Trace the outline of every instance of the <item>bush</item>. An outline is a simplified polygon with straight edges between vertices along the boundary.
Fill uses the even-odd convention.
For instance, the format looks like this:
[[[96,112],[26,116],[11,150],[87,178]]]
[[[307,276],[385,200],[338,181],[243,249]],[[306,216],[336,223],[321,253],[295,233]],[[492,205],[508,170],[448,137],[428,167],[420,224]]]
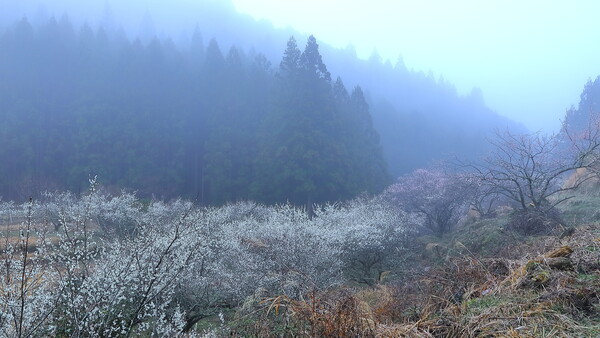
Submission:
[[[514,231],[522,235],[543,235],[552,233],[556,228],[560,227],[563,222],[559,212],[555,207],[548,210],[544,210],[533,208],[528,209],[519,209],[513,212],[507,225],[507,229]]]

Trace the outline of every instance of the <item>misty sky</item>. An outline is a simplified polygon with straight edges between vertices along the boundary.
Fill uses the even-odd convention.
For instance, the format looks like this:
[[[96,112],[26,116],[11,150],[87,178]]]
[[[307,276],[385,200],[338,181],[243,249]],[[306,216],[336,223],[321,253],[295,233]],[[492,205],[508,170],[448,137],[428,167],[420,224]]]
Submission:
[[[320,42],[343,48],[352,43],[360,58],[369,58],[374,48],[384,58],[395,64],[400,54],[408,68],[433,73],[456,85],[459,93],[468,94],[473,87],[481,87],[487,105],[499,113],[524,124],[532,130],[556,130],[565,111],[570,105],[577,105],[585,82],[600,75],[600,45],[598,41],[597,15],[600,11],[600,1],[584,0],[565,1],[515,0],[490,1],[472,0],[439,1],[431,0],[407,1],[397,0],[122,0],[0,0],[0,20],[14,19],[44,4],[45,8],[56,11],[59,16],[64,12],[89,17],[104,15],[107,2],[115,10],[114,17],[124,26],[139,27],[144,15],[151,11],[158,33],[191,26],[193,21],[210,21],[214,29],[223,29],[212,15],[196,10],[194,6],[208,2],[226,6],[231,1],[237,10],[258,19],[270,20],[276,27],[291,27],[303,33],[315,35]]]
[[[426,72],[430,70],[456,85],[460,93],[467,93],[476,85],[483,90],[486,103],[501,114],[523,123],[532,130],[545,129],[557,129],[566,109],[572,104],[577,105],[583,86],[588,79],[600,75],[600,50],[597,17],[600,12],[600,1],[527,1],[507,0],[497,1],[463,0],[446,1],[424,0],[415,1],[361,0],[233,0],[237,9],[256,18],[269,20],[277,27],[291,26],[301,32],[315,34],[320,40],[341,48],[353,44],[360,58],[368,58],[375,48],[384,59],[390,59],[393,65],[401,54],[407,67]]]

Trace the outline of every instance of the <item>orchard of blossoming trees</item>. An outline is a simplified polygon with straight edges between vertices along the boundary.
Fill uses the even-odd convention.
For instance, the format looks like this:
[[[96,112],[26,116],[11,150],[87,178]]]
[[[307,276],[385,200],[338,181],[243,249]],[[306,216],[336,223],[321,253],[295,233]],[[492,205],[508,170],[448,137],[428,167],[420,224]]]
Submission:
[[[1,250],[2,274],[0,281],[0,335],[5,336],[95,336],[140,335],[172,336],[192,326],[195,321],[218,312],[220,308],[237,306],[258,291],[264,297],[284,294],[290,297],[301,297],[309,292],[338,285],[348,278],[347,273],[356,273],[357,259],[366,253],[381,257],[395,255],[419,219],[401,211],[380,199],[358,199],[342,205],[325,205],[314,210],[315,216],[311,221],[304,210],[288,205],[269,207],[249,202],[236,203],[219,208],[201,208],[180,200],[169,203],[141,201],[131,194],[112,196],[97,191],[93,180],[90,191],[79,198],[69,193],[46,193],[42,199],[20,205],[6,202],[0,204],[0,218],[6,226]],[[378,270],[364,272],[377,275]]]

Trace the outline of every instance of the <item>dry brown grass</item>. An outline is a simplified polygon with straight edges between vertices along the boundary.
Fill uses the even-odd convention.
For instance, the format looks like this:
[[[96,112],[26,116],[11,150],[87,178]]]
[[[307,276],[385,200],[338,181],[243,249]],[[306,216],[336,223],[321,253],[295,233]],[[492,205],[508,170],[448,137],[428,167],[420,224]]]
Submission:
[[[283,324],[291,330],[287,333],[295,332],[290,336],[313,337],[366,337],[373,336],[375,325],[373,314],[369,306],[355,296],[353,290],[341,288],[322,292],[314,292],[299,300],[292,299],[286,296],[282,296],[267,298],[261,301],[263,324],[272,323]],[[279,336],[276,327],[254,327],[259,336]]]
[[[590,225],[578,228],[572,236],[562,239],[555,237],[540,237],[539,241],[529,244],[529,251],[519,259],[492,258],[482,259],[465,249],[462,256],[450,258],[440,265],[432,268],[418,268],[406,274],[410,278],[391,284],[359,289],[341,288],[311,294],[301,300],[279,297],[264,299],[262,303],[263,323],[273,321],[277,317],[280,323],[284,323],[290,331],[274,331],[263,326],[262,333],[271,336],[323,337],[600,337],[600,225]],[[548,261],[556,257],[567,257],[574,264],[563,269],[551,266]],[[518,244],[520,250],[525,251],[524,244]]]

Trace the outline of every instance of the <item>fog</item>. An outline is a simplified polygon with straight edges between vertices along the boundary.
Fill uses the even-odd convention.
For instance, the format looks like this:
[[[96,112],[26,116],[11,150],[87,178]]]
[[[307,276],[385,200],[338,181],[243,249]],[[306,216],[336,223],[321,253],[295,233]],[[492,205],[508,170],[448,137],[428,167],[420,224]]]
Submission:
[[[217,0],[135,1],[84,1],[66,0],[50,1],[28,0],[20,1],[2,0],[1,20],[5,23],[26,15],[39,19],[52,15],[59,16],[68,13],[72,20],[106,26],[116,25],[128,33],[148,38],[154,34],[181,42],[187,40],[195,27],[199,27],[205,38],[217,37],[221,44],[255,48],[274,58],[273,44],[280,46],[283,39],[295,31],[307,35],[314,34],[323,43],[342,49],[351,45],[361,59],[369,59],[375,51],[383,60],[395,64],[400,57],[408,68],[442,77],[455,85],[459,93],[468,94],[475,87],[481,88],[485,102],[500,114],[524,124],[531,130],[557,131],[566,108],[577,104],[583,83],[600,73],[600,66],[596,61],[600,53],[594,29],[589,28],[600,8],[595,1],[579,1],[572,3],[561,3],[505,1],[501,2],[459,1],[450,2],[428,1],[413,2],[393,1],[329,1]],[[258,30],[252,18],[263,20],[262,25],[273,25],[283,31],[266,35]],[[234,25],[228,12],[234,9],[249,16],[237,16]]]
[[[288,191],[257,192],[258,176],[266,187],[275,173],[262,172],[273,153],[285,154],[289,139],[275,137],[283,128],[280,123],[301,125],[303,138],[322,137],[315,129],[336,138],[343,150],[313,142],[315,153],[340,157],[331,161],[352,161],[353,186],[314,197],[321,201],[351,197],[363,190],[375,193],[399,176],[450,158],[476,159],[486,152],[493,130],[534,131],[556,132],[567,108],[577,105],[586,80],[597,77],[592,31],[581,27],[591,9],[583,6],[534,11],[532,5],[482,5],[478,3],[457,3],[453,6],[423,2],[411,6],[393,2],[364,2],[338,3],[239,1],[80,1],[0,0],[0,36],[3,47],[0,57],[1,85],[6,89],[0,99],[7,128],[0,136],[11,147],[0,149],[5,160],[0,171],[16,176],[17,185],[7,181],[0,186],[0,195],[13,196],[45,187],[80,189],[90,174],[100,173],[111,186],[135,188],[145,194],[198,196],[209,204],[249,198],[269,202],[306,199]],[[296,94],[281,91],[284,61],[294,35],[298,54],[313,53],[300,63],[324,83],[289,84]],[[314,122],[302,124],[303,109],[312,110]],[[328,127],[318,125],[322,117],[332,118]],[[297,105],[276,107],[283,98]],[[24,127],[25,120],[40,128],[44,131]],[[299,116],[277,116],[282,110]],[[559,19],[560,14],[573,19],[572,23]],[[338,114],[349,121],[332,121]],[[107,113],[112,118],[97,126]],[[365,176],[379,177],[367,184]],[[356,159],[343,158],[354,151]],[[344,175],[331,174],[334,181]],[[320,167],[331,169],[332,162]],[[162,148],[161,154],[149,148]],[[281,166],[290,162],[281,158]]]
[[[233,0],[239,11],[270,20],[278,27],[291,26],[301,31],[318,34],[322,40],[339,47],[354,45],[360,58],[368,58],[374,49],[393,64],[400,55],[407,66],[426,72],[431,69],[436,76],[442,76],[456,85],[459,92],[468,93],[472,87],[480,87],[489,106],[505,116],[525,124],[532,130],[556,131],[567,107],[577,105],[583,82],[600,74],[600,47],[597,43],[597,30],[592,28],[600,10],[600,4],[596,1],[553,2],[541,1],[478,1],[474,0],[446,1],[399,1],[371,0],[343,1],[339,0],[319,1]]]
[[[598,247],[600,186],[600,73],[595,32],[587,27],[599,11],[590,2],[565,5],[477,2],[321,1],[255,1],[0,0],[0,331],[0,337],[280,337],[515,336],[554,332],[556,336],[586,337],[598,332],[600,276]]]
[[[146,43],[155,36],[161,39],[170,39],[179,45],[187,47],[195,30],[200,31],[205,39],[217,38],[226,50],[232,45],[247,48],[253,47],[274,58],[280,56],[282,44],[293,34],[298,32],[290,28],[274,30],[271,23],[263,20],[258,22],[249,15],[237,12],[230,0],[175,0],[167,2],[154,0],[115,1],[97,0],[82,1],[68,0],[47,1],[31,0],[20,1],[0,0],[3,7],[9,9],[0,12],[0,25],[4,25],[26,16],[34,23],[44,22],[51,17],[59,18],[66,16],[76,25],[86,23],[95,28],[102,26],[106,31],[111,30],[132,38],[139,38]]]

